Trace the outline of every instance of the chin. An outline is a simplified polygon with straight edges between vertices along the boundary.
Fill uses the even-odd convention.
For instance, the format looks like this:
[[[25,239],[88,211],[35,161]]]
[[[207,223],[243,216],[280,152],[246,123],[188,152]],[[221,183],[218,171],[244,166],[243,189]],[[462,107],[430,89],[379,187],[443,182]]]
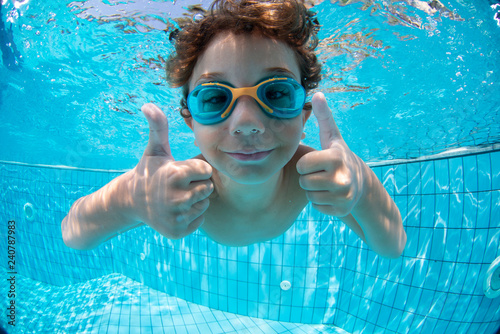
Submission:
[[[277,168],[276,164],[272,166],[275,168],[268,168],[271,166],[244,166],[234,163],[228,163],[221,169],[217,168],[220,172],[233,181],[240,184],[249,185],[255,185],[264,183],[277,173],[279,173],[283,166]]]
[[[262,184],[269,180],[269,179],[279,171],[265,173],[259,172],[255,172],[245,171],[246,169],[236,173],[232,173],[225,171],[223,173],[232,180],[237,183],[247,185],[253,185]]]

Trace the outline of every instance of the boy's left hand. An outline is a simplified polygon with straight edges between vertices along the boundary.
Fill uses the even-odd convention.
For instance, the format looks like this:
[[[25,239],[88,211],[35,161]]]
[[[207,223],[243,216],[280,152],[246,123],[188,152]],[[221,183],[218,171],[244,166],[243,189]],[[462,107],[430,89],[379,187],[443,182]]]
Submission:
[[[300,175],[300,185],[306,192],[307,198],[317,210],[323,213],[339,217],[347,216],[357,204],[362,194],[364,178],[364,162],[352,152],[344,141],[336,124],[330,109],[327,104],[325,96],[321,93],[316,93],[312,99],[313,112],[319,123],[320,140],[322,150],[310,152],[301,157],[297,164],[297,170]]]

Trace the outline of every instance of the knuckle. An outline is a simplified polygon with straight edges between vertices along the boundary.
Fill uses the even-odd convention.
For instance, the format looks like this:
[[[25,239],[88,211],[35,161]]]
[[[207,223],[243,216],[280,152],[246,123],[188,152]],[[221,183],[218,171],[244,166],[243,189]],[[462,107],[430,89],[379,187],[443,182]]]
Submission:
[[[212,172],[212,166],[206,162],[202,160],[198,159],[191,159],[190,162],[190,167],[195,169],[200,172],[206,174],[211,174]]]
[[[170,182],[174,182],[185,179],[188,175],[188,172],[185,165],[182,165],[175,162],[172,163],[167,166],[168,174],[168,178]]]
[[[352,174],[346,171],[337,171],[339,172],[335,173],[333,180],[335,184],[341,187],[347,187],[352,184]]]
[[[208,198],[207,198],[193,204],[193,209],[194,209],[198,212],[204,212],[208,209],[210,202]]]
[[[299,179],[299,185],[303,188],[307,187],[307,178],[304,176],[300,176]]]

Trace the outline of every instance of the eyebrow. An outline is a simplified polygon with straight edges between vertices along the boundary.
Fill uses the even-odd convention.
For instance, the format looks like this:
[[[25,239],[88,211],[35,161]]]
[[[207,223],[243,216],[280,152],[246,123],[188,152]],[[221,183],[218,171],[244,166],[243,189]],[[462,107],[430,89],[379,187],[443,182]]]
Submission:
[[[299,80],[300,79],[296,77],[294,73],[287,69],[282,67],[273,67],[271,68],[266,68],[265,71],[270,74],[272,75],[276,74],[285,75],[293,78],[297,80]]]
[[[224,81],[225,74],[221,72],[211,72],[202,74],[193,85],[196,86],[201,82]],[[272,67],[270,68],[265,68],[264,71],[268,76],[282,75],[293,78],[297,80],[301,79],[297,78],[293,72],[285,68],[281,67]]]
[[[208,73],[205,73],[200,76],[196,81],[193,86],[197,86],[200,81],[208,82],[215,81],[221,81],[221,80],[224,76],[224,74],[220,72],[212,72]]]

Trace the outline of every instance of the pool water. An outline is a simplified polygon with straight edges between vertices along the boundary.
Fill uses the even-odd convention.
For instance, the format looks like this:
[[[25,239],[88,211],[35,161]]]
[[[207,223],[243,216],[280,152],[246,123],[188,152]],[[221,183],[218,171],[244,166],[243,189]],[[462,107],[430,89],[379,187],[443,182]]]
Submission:
[[[8,333],[439,333],[495,333],[500,326],[500,298],[487,298],[482,290],[490,264],[500,256],[500,226],[499,65],[500,39],[498,17],[500,6],[494,1],[472,4],[459,1],[441,2],[314,1],[314,8],[322,25],[320,51],[325,79],[318,90],[325,91],[339,128],[350,148],[368,162],[400,209],[409,241],[402,257],[391,261],[377,256],[337,219],[322,214],[307,206],[287,233],[270,241],[239,248],[219,245],[198,232],[178,241],[168,240],[147,227],[133,229],[91,251],[76,251],[63,245],[59,224],[75,200],[94,191],[137,163],[147,140],[147,124],[139,109],[144,102],[154,101],[166,112],[171,128],[171,146],[176,159],[186,159],[197,154],[193,136],[177,114],[179,91],[167,88],[162,67],[172,47],[167,36],[191,2],[149,1],[48,1],[41,3],[3,0],[1,9],[0,42],[3,57],[0,69],[0,119],[2,150],[0,157],[0,250],[4,255],[0,265],[1,325]],[[318,126],[312,118],[307,125],[305,143],[319,149]]]

